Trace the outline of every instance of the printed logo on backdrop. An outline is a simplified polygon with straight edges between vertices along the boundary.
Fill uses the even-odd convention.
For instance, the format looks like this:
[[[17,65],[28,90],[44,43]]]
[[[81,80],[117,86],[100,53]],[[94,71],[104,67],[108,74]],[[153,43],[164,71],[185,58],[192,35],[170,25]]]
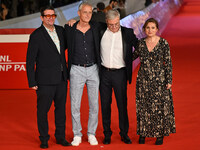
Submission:
[[[0,39],[0,85],[0,89],[29,89],[26,71],[26,56],[28,44],[29,36],[29,32],[25,34],[26,30],[27,29],[16,29],[18,30],[12,29],[5,29],[7,33],[7,32],[12,34],[0,34]],[[17,32],[17,34],[13,34],[11,33],[13,32]]]
[[[20,72],[26,71],[26,62],[18,62],[12,61],[12,57],[11,59],[10,55],[0,55],[0,72],[7,72],[11,71]]]

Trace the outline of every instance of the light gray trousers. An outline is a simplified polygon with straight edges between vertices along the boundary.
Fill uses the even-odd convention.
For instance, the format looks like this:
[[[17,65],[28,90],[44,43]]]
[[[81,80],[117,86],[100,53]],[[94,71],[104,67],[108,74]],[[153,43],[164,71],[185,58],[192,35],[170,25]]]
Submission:
[[[72,123],[74,136],[80,136],[81,138],[82,134],[81,132],[82,128],[80,118],[80,108],[83,90],[85,84],[86,83],[89,102],[89,112],[88,129],[87,134],[91,134],[95,135],[98,123],[98,113],[99,107],[98,103],[99,81],[98,68],[96,64],[95,65],[88,67],[84,67],[73,65],[71,66],[70,75],[70,93],[71,105]]]

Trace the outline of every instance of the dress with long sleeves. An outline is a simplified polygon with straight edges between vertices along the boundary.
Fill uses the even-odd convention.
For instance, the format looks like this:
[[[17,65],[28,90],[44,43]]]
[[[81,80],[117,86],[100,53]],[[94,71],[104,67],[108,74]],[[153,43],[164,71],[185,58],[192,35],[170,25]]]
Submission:
[[[167,136],[171,133],[175,133],[176,131],[175,123],[174,110],[172,95],[171,89],[168,90],[166,87],[167,83],[172,84],[172,66],[170,53],[170,49],[168,43],[165,39],[161,38],[157,44],[150,53],[148,49],[144,38],[139,41],[138,49],[137,47],[133,54],[133,59],[139,57],[141,62],[137,77],[136,86],[136,103],[137,125],[137,134],[142,136],[149,137],[156,137]]]

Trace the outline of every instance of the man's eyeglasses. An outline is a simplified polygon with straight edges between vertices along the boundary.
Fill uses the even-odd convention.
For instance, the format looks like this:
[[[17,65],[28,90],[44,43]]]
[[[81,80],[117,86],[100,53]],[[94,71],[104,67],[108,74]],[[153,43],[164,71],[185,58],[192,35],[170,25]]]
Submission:
[[[115,27],[119,27],[120,25],[120,23],[118,22],[114,24],[109,24],[108,22],[107,26],[108,24],[108,27],[114,28]]]
[[[54,19],[58,16],[55,14],[51,14],[53,15],[48,14],[47,15],[43,15],[43,17],[46,17],[48,19],[53,18]]]

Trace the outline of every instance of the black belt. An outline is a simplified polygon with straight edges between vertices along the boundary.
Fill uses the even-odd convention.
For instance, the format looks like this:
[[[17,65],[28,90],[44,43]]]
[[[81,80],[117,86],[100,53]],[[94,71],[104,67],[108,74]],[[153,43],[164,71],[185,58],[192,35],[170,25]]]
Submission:
[[[118,68],[109,68],[102,66],[100,67],[103,69],[109,71],[115,71],[125,69],[125,67],[120,68],[116,69]]]
[[[89,67],[95,64],[95,63],[82,64],[74,64],[73,62],[73,65],[84,67]]]

